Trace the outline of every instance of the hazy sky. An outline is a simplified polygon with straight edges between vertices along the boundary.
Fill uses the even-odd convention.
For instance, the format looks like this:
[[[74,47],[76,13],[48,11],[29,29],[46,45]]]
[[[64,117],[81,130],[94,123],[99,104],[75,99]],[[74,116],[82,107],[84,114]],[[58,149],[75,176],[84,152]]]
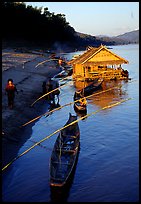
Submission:
[[[94,35],[101,35],[114,36],[122,34],[126,32],[128,32],[139,29],[139,2],[25,2],[27,6],[28,5],[32,5],[33,7],[37,6],[38,8],[41,7],[48,7],[49,12],[53,12],[56,14],[65,14],[66,20],[69,24],[71,26],[75,29],[75,31],[87,34]]]

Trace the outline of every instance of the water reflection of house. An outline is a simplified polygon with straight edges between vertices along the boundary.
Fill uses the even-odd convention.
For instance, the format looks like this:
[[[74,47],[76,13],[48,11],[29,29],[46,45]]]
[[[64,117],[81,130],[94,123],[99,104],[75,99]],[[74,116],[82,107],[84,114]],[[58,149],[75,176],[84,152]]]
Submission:
[[[102,85],[101,89],[93,93],[93,95],[87,98],[88,104],[96,105],[99,108],[101,108],[105,106],[112,105],[110,104],[115,103],[127,97],[127,93],[126,90],[123,85],[124,85],[124,82],[120,80],[110,80],[108,81],[104,81],[102,84]],[[87,83],[91,83],[90,82],[78,81],[74,81],[74,85],[77,90],[81,89],[87,85]],[[116,88],[113,88],[114,87]],[[106,91],[107,90],[109,91]]]
[[[121,64],[126,64],[129,62],[123,58],[112,52],[107,48],[104,46],[102,45],[98,47],[88,47],[88,49],[81,55],[80,55],[76,58],[69,61],[68,64],[74,65],[73,66],[73,78],[77,80],[92,80],[96,78],[102,77],[104,80],[119,79],[127,79],[128,77],[128,71],[122,69]]]

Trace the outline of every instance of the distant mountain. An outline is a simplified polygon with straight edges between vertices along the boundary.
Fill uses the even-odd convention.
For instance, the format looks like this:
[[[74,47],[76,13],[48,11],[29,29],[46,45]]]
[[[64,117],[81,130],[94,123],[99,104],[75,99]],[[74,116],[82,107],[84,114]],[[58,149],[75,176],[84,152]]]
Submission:
[[[90,35],[78,32],[76,32],[77,42],[79,44],[79,48],[81,45],[82,47],[87,46],[92,46],[96,47],[102,44],[107,45],[113,45],[116,43],[113,41],[114,40],[108,37],[102,37]]]
[[[121,35],[116,36],[112,37],[105,36],[101,37],[97,36],[95,37],[99,40],[102,40],[108,42],[114,42],[115,45],[122,44],[128,44],[135,43],[139,43],[139,30],[135,30],[135,31],[128,32]]]
[[[135,31],[128,32],[121,35],[116,36],[117,39],[120,39],[126,41],[130,43],[139,43],[139,30],[135,30]]]
[[[99,35],[95,36],[82,33],[78,32],[76,32],[76,39],[77,45],[79,48],[80,49],[84,49],[84,47],[88,46],[92,46],[97,47],[102,44],[108,46],[115,45],[119,45],[130,44],[139,43],[139,30],[135,30],[135,31],[128,32],[121,35],[116,36],[112,37],[111,37],[104,35]]]

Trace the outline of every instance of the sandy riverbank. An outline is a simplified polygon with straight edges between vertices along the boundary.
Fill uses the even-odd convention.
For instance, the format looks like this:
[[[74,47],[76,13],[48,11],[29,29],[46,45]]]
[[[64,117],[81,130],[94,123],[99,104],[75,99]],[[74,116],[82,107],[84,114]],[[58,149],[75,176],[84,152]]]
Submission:
[[[2,138],[6,140],[20,141],[20,133],[22,133],[21,125],[39,115],[43,113],[45,106],[46,108],[46,102],[44,99],[39,101],[32,107],[30,106],[36,99],[42,95],[42,85],[43,81],[47,80],[48,77],[52,77],[60,71],[60,68],[56,65],[58,65],[56,61],[49,61],[41,65],[36,68],[35,66],[42,61],[47,60],[50,55],[51,54],[45,55],[38,53],[24,53],[16,52],[12,49],[2,49],[2,63],[3,67],[2,76],[2,133]],[[15,100],[14,107],[12,110],[8,108],[7,101],[7,96],[4,91],[8,78],[12,78],[18,90],[18,94],[15,94]]]

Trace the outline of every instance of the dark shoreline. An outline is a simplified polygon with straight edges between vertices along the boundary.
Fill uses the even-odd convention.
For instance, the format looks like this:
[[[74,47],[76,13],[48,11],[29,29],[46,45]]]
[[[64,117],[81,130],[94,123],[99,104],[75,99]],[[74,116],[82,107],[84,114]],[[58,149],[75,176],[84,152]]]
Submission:
[[[30,60],[28,60],[23,70],[22,64],[16,64],[8,69],[2,72],[2,165],[3,167],[15,157],[16,157],[19,149],[26,141],[30,136],[32,131],[32,127],[36,121],[26,126],[21,128],[22,125],[32,119],[46,112],[48,105],[47,101],[44,98],[39,101],[31,108],[31,104],[38,98],[42,95],[42,85],[43,81],[51,77],[60,72],[58,65],[55,61],[50,61],[47,65],[42,66],[41,65],[39,69],[35,69],[35,65],[47,58],[48,56],[45,57],[39,54],[38,56],[37,54]],[[18,92],[15,96],[15,100],[14,107],[12,110],[8,108],[7,101],[7,95],[5,95],[4,87],[5,87],[8,78],[13,78],[13,80],[16,85]],[[10,53],[9,50],[3,50],[3,63],[7,62],[7,55],[14,56],[16,55],[16,52],[10,48]],[[20,59],[21,56],[21,61],[23,56],[27,56],[27,53],[22,54],[18,53]]]

